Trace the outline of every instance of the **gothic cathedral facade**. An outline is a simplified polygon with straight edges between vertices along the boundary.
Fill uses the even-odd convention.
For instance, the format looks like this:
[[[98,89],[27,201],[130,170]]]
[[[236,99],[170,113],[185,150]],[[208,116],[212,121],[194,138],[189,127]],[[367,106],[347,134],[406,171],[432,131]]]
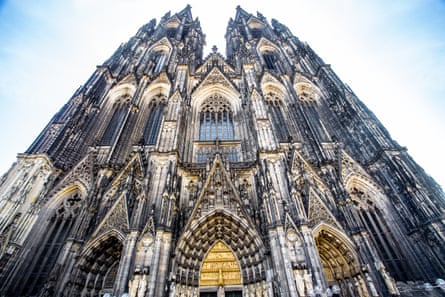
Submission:
[[[18,155],[17,160],[0,181],[0,296],[129,296],[133,297],[216,296],[274,297],[333,296],[355,297],[439,295],[445,273],[445,196],[442,190],[389,134],[373,114],[307,44],[295,37],[287,27],[275,20],[270,22],[261,14],[252,15],[239,7],[227,26],[225,57],[215,48],[204,58],[205,37],[198,20],[193,18],[188,6],[176,14],[167,13],[158,23],[154,20],[145,25],[93,73],[53,118],[26,152]]]

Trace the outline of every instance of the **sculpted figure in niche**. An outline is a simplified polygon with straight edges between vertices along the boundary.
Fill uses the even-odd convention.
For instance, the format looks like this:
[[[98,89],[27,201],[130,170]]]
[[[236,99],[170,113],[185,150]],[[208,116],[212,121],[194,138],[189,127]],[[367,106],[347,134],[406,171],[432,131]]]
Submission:
[[[305,274],[304,270],[302,270],[294,269],[294,276],[296,281],[296,285],[299,296],[305,296],[305,281],[304,274]]]
[[[400,296],[400,294],[394,280],[388,273],[385,268],[385,267],[382,262],[378,261],[374,263],[376,267],[380,273],[384,280],[389,292],[390,292],[391,296]]]
[[[138,292],[137,297],[144,297],[147,285],[147,278],[146,274],[143,274],[142,279],[143,280],[140,280],[138,287]]]

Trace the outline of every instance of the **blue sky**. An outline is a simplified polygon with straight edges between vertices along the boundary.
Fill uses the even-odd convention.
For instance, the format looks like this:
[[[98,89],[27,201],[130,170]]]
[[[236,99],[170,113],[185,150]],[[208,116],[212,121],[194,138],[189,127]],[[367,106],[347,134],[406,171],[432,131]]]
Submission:
[[[445,166],[445,94],[445,2],[437,0],[384,0],[362,1],[349,0],[263,1],[161,1],[139,0],[42,0],[0,1],[0,140],[0,174],[5,173],[14,161],[17,153],[24,152],[48,122],[81,84],[85,83],[96,67],[108,58],[120,44],[135,34],[138,28],[153,18],[158,19],[170,10],[174,13],[180,11],[189,3],[192,7],[192,15],[199,18],[207,41],[207,53],[215,43],[224,54],[224,35],[228,20],[235,15],[235,6],[240,5],[248,12],[261,12],[269,21],[274,18],[289,27],[292,32],[302,40],[308,42],[321,57],[379,118],[395,140],[407,148],[412,157],[444,187],[445,175],[442,170]]]

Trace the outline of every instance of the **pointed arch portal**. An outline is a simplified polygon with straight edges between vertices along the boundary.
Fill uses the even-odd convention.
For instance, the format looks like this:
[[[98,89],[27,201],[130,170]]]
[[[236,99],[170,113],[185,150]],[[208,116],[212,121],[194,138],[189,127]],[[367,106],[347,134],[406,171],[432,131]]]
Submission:
[[[333,291],[337,293],[341,292],[341,296],[363,296],[363,292],[367,290],[365,285],[362,289],[360,286],[363,286],[363,281],[360,277],[360,264],[353,243],[341,232],[330,226],[322,224],[315,228],[314,232],[314,236],[323,269],[325,279],[329,288],[335,288]]]
[[[257,234],[250,229],[241,221],[224,210],[216,210],[208,215],[192,224],[191,228],[185,232],[178,245],[177,256],[177,267],[176,274],[177,290],[188,291],[197,291],[199,296],[242,296],[243,286],[261,284],[265,279],[264,247]]]
[[[77,288],[70,292],[74,296],[78,296],[75,294],[80,294],[83,296],[99,297],[106,293],[113,293],[113,288],[116,278],[123,247],[122,238],[113,231],[112,231],[102,236],[88,247],[81,256],[77,264],[78,269],[77,273],[72,276],[73,278],[71,283],[77,284]]]

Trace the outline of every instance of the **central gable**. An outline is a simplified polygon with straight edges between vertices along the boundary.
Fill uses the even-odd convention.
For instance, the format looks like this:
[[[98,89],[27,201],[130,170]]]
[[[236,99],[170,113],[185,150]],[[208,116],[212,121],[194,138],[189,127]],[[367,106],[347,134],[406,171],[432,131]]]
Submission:
[[[217,52],[216,52],[209,54],[204,60],[200,67],[196,69],[196,74],[203,75],[207,73],[212,67],[217,67],[224,71],[223,72],[231,75],[232,74],[236,74],[236,73],[233,67],[228,64],[227,63],[222,55]],[[217,50],[215,46],[213,50]]]
[[[216,93],[220,94],[228,100],[231,104],[235,112],[240,109],[240,93],[227,77],[216,67],[214,67],[196,88],[192,94],[192,105],[194,108],[198,108],[206,98]]]

